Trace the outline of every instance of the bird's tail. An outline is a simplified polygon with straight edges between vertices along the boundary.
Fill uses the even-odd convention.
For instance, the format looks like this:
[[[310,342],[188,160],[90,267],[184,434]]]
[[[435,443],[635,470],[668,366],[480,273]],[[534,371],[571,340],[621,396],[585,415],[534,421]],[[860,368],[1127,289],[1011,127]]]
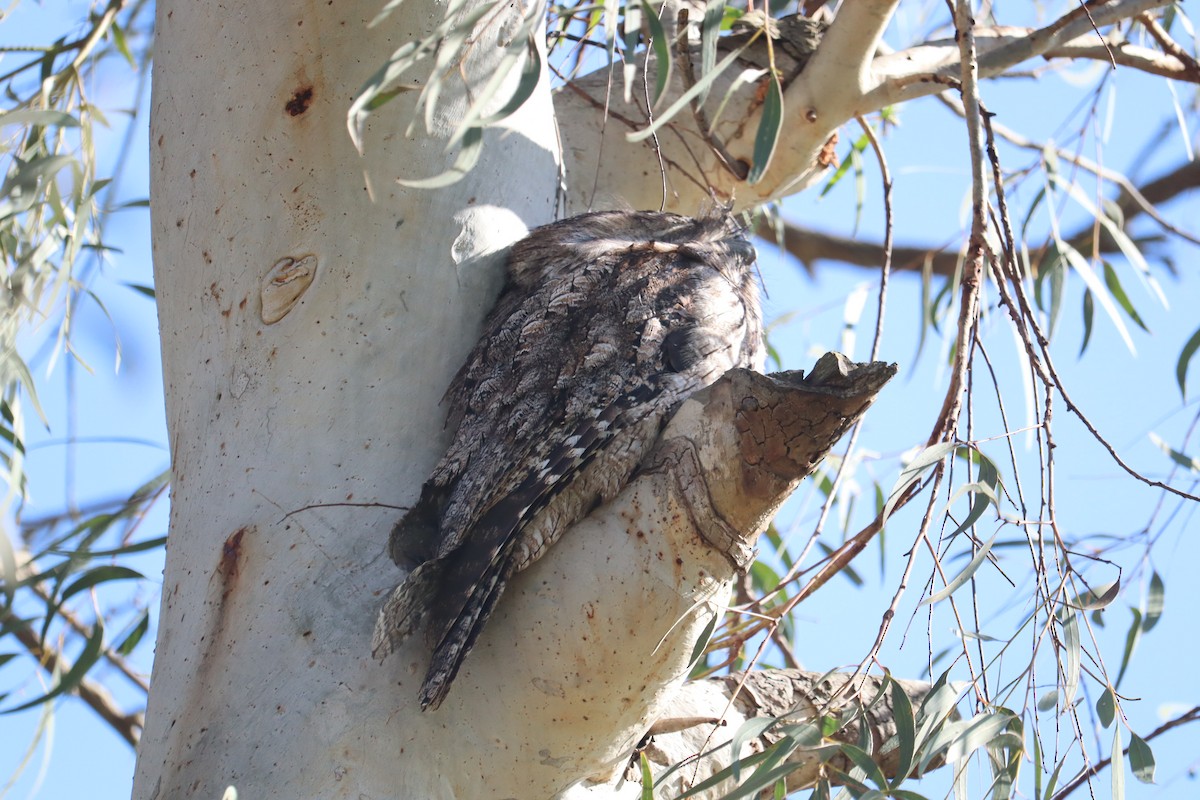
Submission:
[[[474,582],[457,616],[444,628],[445,632],[434,648],[428,670],[419,695],[422,710],[437,709],[444,699],[465,658],[469,654],[485,624],[490,617],[512,574],[511,550],[514,543],[510,541],[490,563],[482,576]],[[453,569],[447,581],[454,584]]]
[[[444,560],[432,560],[419,565],[391,594],[380,611],[374,631],[371,645],[374,658],[381,660],[395,650],[397,646],[415,631],[422,629],[440,585],[445,566]]]

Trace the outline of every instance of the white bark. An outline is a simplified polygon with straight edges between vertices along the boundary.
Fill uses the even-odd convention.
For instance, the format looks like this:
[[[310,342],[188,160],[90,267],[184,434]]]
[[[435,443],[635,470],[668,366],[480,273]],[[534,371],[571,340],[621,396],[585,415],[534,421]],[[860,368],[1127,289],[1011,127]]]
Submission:
[[[545,87],[504,131],[492,130],[486,145],[494,156],[449,191],[405,191],[393,179],[437,174],[449,161],[437,137],[404,137],[413,98],[400,97],[368,127],[365,159],[358,156],[345,132],[344,114],[362,83],[412,31],[424,29],[443,12],[433,3],[409,0],[381,28],[366,31],[375,3],[164,2],[158,8],[151,156],[156,272],[174,472],[171,532],[150,704],[135,786],[135,798],[219,797],[230,784],[244,797],[484,797],[506,783],[502,774],[556,769],[523,748],[520,714],[456,707],[434,716],[412,713],[416,682],[399,659],[382,666],[370,659],[369,641],[379,603],[400,575],[384,554],[388,532],[444,446],[439,396],[475,339],[478,323],[498,287],[497,259],[483,256],[552,218],[558,181],[556,147]],[[288,285],[287,257],[316,273],[310,285],[282,320],[265,325],[261,312],[263,278],[280,277],[266,304]],[[483,643],[462,681],[498,685],[504,654]],[[498,52],[484,31],[469,70],[485,76]],[[463,108],[462,96],[448,98],[442,131]],[[515,700],[493,691],[495,707]]]

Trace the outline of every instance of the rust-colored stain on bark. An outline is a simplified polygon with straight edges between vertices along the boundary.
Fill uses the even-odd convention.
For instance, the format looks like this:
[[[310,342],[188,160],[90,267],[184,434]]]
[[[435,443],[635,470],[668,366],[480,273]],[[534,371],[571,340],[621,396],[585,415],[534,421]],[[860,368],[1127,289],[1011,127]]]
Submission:
[[[294,117],[299,116],[306,112],[310,106],[314,91],[312,86],[305,86],[296,90],[285,106],[285,111],[290,115]]]
[[[222,597],[227,597],[232,590],[238,573],[238,564],[241,554],[241,546],[243,538],[248,531],[248,527],[241,527],[224,540],[218,568],[218,572],[222,579],[223,586]]]

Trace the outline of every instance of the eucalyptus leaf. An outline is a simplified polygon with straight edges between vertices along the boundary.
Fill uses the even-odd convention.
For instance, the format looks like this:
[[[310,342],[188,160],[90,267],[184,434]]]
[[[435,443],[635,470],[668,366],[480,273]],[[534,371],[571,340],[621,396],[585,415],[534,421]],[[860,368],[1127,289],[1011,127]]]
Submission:
[[[753,154],[753,162],[746,181],[752,185],[756,183],[762,178],[769,166],[779,142],[784,114],[784,105],[782,89],[776,73],[768,72],[768,81],[755,140]]]
[[[1186,400],[1186,379],[1189,365],[1192,358],[1200,347],[1200,329],[1197,329],[1189,338],[1181,350],[1176,366],[1176,378],[1182,397]]]
[[[995,534],[979,548],[975,555],[963,570],[946,584],[944,589],[922,600],[918,605],[926,605],[935,603],[950,596],[971,578],[986,559],[996,539],[999,534]]]
[[[1139,736],[1131,731],[1131,739],[1128,751],[1128,756],[1131,768],[1136,779],[1140,782],[1150,784],[1155,783],[1154,777],[1156,764],[1154,756],[1150,746]]]

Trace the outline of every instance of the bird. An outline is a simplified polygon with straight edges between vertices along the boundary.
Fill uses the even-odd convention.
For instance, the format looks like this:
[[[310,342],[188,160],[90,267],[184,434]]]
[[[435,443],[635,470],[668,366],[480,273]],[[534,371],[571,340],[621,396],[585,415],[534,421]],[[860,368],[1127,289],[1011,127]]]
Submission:
[[[381,660],[413,632],[423,629],[433,653],[418,697],[422,711],[438,708],[513,576],[537,560],[575,523],[618,494],[628,484],[674,410],[687,397],[735,367],[761,368],[764,352],[755,252],[744,227],[724,209],[696,217],[659,212],[617,210],[584,213],[537,228],[513,245],[508,255],[505,284],[474,348],[442,397],[452,441],[424,484],[417,500],[393,529],[388,546],[392,559],[410,573],[385,602],[372,640],[373,654]]]

